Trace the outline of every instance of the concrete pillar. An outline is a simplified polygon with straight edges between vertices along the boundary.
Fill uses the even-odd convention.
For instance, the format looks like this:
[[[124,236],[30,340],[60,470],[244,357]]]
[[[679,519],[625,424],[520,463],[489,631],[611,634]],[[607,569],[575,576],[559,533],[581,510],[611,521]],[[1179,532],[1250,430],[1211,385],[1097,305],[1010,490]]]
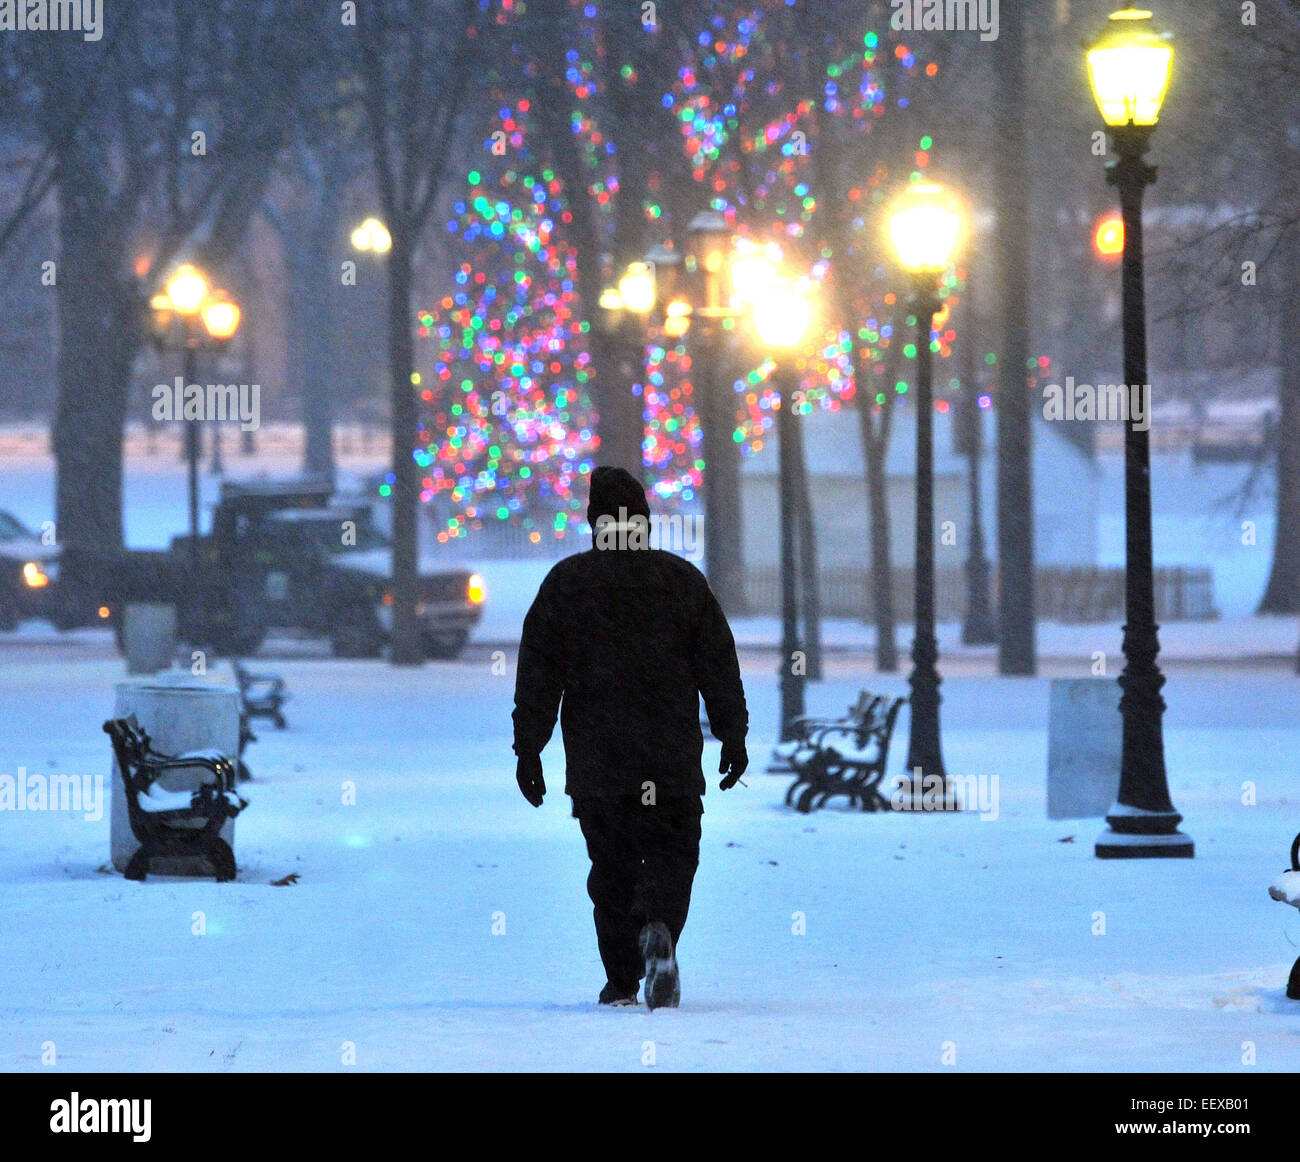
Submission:
[[[148,603],[127,603],[123,612],[123,648],[129,674],[152,674],[172,668],[175,656],[177,632],[177,618],[175,605]]]

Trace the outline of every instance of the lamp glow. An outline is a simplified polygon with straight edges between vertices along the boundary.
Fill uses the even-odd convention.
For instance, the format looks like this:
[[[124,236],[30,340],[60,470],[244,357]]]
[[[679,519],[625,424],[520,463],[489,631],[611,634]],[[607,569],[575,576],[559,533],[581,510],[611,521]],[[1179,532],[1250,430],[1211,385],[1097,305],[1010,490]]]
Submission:
[[[1097,224],[1094,235],[1094,246],[1098,255],[1104,258],[1113,258],[1121,256],[1124,250],[1125,234],[1123,218],[1117,214],[1111,214],[1102,218]]]
[[[733,261],[731,268],[734,298],[741,305],[753,304],[770,291],[779,280],[779,270],[775,263],[763,253],[744,253]]]
[[[371,217],[364,220],[351,234],[351,241],[354,248],[359,251],[372,251],[379,254],[387,253],[391,249],[392,241],[391,235],[383,222],[376,218]]]
[[[638,314],[648,314],[654,307],[656,296],[655,278],[653,270],[646,262],[632,262],[618,284],[618,293],[624,308]]]
[[[1167,91],[1172,69],[1173,49],[1167,37],[1155,29],[1151,12],[1130,7],[1111,14],[1104,30],[1088,48],[1086,55],[1090,82],[1095,100],[1106,124],[1113,128],[1156,125]]]
[[[765,345],[780,350],[792,350],[800,345],[811,323],[813,314],[812,306],[807,297],[793,284],[779,281],[753,303],[753,321],[760,338]]]
[[[958,201],[940,185],[932,183],[919,183],[909,187],[897,200],[888,217],[889,236],[900,263],[909,272],[917,275],[942,273],[951,264],[959,247],[963,231],[964,216]]]
[[[238,329],[241,317],[241,312],[238,304],[225,297],[223,293],[220,292],[203,305],[202,316],[204,327],[211,338],[218,341],[225,341],[230,339]]]
[[[208,291],[207,280],[197,268],[189,263],[179,267],[168,282],[165,289],[167,298],[175,311],[184,316],[193,316],[199,313]]]

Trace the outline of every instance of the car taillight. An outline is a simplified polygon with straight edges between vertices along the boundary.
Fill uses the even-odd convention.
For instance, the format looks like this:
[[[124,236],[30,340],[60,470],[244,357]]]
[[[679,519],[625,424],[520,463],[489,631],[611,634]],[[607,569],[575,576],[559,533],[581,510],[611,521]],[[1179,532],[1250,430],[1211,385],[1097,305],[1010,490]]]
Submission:
[[[478,574],[472,574],[469,579],[467,589],[467,599],[474,604],[482,604],[486,597],[486,588],[484,579]]]
[[[108,606],[100,606],[97,611],[100,619],[108,619],[112,613]]]
[[[23,575],[25,584],[32,589],[46,587],[50,582],[50,578],[36,562],[29,562],[23,565]]]

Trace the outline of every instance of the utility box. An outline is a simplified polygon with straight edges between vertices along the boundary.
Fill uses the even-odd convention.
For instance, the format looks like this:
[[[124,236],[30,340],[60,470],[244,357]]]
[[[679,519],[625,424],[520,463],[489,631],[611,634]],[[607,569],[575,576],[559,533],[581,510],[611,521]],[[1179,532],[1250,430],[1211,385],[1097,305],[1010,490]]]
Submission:
[[[1122,745],[1122,719],[1117,706],[1121,692],[1115,680],[1095,678],[1052,679],[1050,689],[1047,790],[1047,814],[1049,819],[1103,818],[1115,802],[1119,788]]]

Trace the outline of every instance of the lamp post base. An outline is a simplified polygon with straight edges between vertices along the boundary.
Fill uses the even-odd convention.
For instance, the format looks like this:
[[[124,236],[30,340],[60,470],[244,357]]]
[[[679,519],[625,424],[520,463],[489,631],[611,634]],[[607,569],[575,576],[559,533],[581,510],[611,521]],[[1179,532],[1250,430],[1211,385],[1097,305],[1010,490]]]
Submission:
[[[910,773],[901,777],[891,797],[891,805],[895,811],[907,813],[924,813],[959,812],[963,810],[955,783],[947,774],[924,773],[920,767],[915,767]]]
[[[1095,856],[1100,859],[1194,858],[1194,841],[1176,829],[1183,817],[1176,811],[1152,811],[1116,803],[1106,817],[1108,826],[1095,845]]]

